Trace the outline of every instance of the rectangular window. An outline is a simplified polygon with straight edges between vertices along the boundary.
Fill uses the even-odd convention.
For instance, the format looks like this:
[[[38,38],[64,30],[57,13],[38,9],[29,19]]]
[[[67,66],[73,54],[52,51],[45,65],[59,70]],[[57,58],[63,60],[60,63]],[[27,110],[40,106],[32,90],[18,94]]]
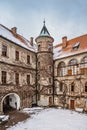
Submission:
[[[50,87],[49,92],[50,95],[52,93],[52,89]]]
[[[19,74],[17,73],[15,73],[15,83],[18,84],[19,84]]]
[[[52,81],[50,77],[49,79],[49,83],[53,82]]]
[[[30,57],[31,56],[27,55],[27,64],[30,64]]]
[[[61,85],[59,87],[59,91],[62,92],[63,90],[63,84],[62,83],[58,84]]]
[[[6,75],[7,75],[6,71],[2,71],[2,84],[6,84]]]
[[[85,86],[85,92],[87,92],[87,86]]]
[[[7,56],[7,46],[3,45],[2,46],[2,56]]]
[[[38,62],[38,67],[40,67],[40,62]]]
[[[16,51],[15,54],[15,60],[19,61],[19,51]]]
[[[71,85],[71,91],[74,92],[74,85]]]
[[[27,75],[27,83],[29,86],[30,82],[30,75]]]
[[[52,68],[53,67],[49,66],[49,71],[52,72]]]

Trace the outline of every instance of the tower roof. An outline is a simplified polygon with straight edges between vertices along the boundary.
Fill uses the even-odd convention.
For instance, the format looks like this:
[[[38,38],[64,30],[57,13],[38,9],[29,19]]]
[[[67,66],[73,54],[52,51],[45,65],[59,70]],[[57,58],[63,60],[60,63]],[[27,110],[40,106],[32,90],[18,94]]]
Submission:
[[[45,25],[45,19],[43,23],[44,23],[44,24],[39,36],[50,36],[50,34],[47,29]]]

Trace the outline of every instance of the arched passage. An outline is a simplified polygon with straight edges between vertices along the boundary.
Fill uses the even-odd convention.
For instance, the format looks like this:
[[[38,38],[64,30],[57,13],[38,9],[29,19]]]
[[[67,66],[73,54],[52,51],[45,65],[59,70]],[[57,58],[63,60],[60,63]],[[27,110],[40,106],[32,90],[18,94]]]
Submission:
[[[10,109],[17,109],[17,111],[20,107],[20,97],[15,93],[10,93],[6,95],[5,95],[2,100],[1,103],[1,111],[4,112],[9,110]]]

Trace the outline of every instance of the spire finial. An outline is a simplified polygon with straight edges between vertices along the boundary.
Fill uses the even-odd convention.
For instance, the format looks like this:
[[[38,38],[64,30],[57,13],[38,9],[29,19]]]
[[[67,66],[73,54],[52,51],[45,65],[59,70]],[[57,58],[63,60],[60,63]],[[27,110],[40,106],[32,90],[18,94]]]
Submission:
[[[45,17],[43,22],[44,24],[45,27]]]

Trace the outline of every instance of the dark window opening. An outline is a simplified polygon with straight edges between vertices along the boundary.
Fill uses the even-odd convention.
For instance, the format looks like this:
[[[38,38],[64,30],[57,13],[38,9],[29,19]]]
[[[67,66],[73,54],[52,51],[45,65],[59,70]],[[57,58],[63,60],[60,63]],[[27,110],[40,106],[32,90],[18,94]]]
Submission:
[[[15,80],[16,84],[19,84],[19,74],[17,73],[15,73]]]
[[[30,57],[31,56],[27,55],[27,64],[30,64]]]
[[[87,92],[87,86],[85,86],[85,92]]]
[[[59,91],[62,92],[63,90],[63,84],[61,82],[59,88],[60,88]]]
[[[74,92],[74,84],[72,84],[71,87],[71,91]]]
[[[6,84],[6,75],[7,75],[6,71],[2,71],[2,84]]]
[[[42,46],[38,45],[38,51],[40,51],[41,47]]]
[[[19,51],[16,51],[15,54],[15,58],[18,62],[19,58]]]
[[[27,75],[27,83],[29,86],[30,82],[30,75]]]

